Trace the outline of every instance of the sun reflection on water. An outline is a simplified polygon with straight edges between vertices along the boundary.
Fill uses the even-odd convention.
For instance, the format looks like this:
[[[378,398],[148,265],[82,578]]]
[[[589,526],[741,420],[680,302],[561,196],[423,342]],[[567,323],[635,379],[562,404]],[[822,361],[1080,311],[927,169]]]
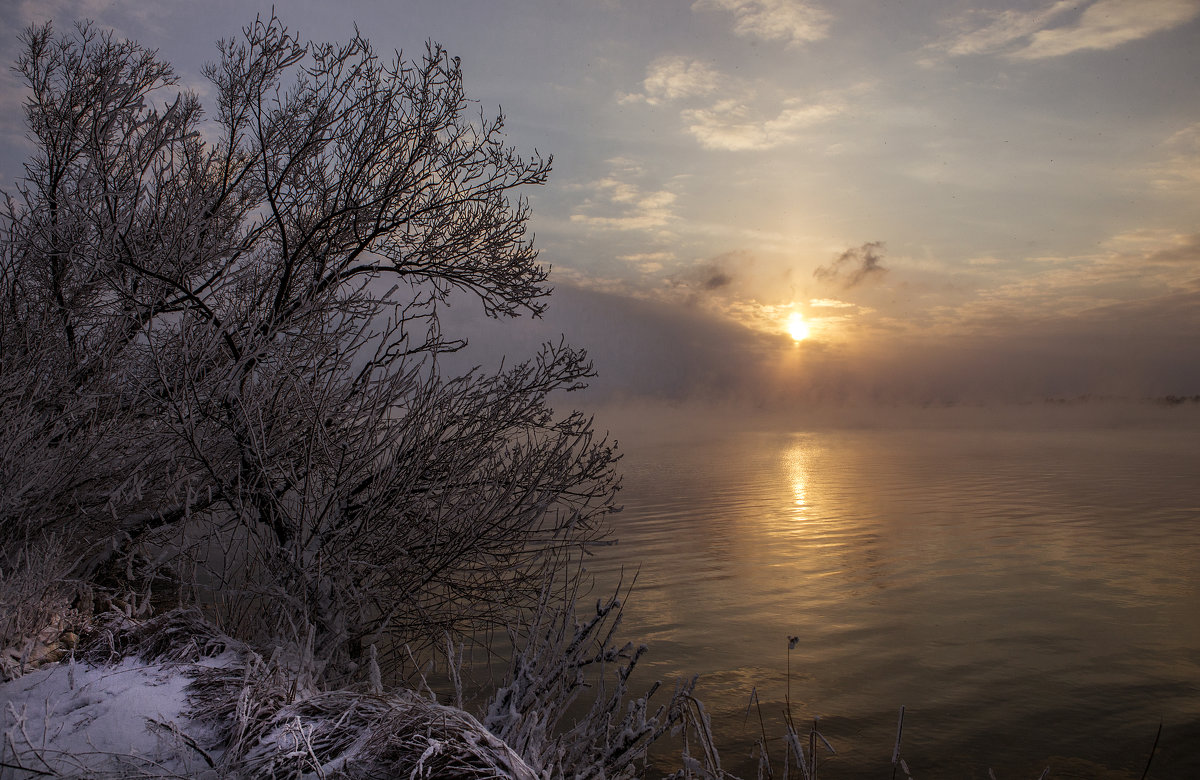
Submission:
[[[785,461],[787,465],[789,480],[791,484],[793,497],[793,513],[802,519],[808,506],[807,500],[808,484],[808,472],[805,457],[805,453],[803,447],[795,447],[785,453]]]
[[[1154,432],[1101,431],[1076,442],[1057,432],[970,431],[880,431],[750,432],[711,442],[683,442],[646,451],[625,495],[627,511],[616,517],[621,544],[597,555],[611,581],[644,564],[623,628],[648,642],[662,661],[655,674],[700,673],[706,705],[729,736],[729,755],[751,755],[750,739],[741,729],[751,689],[779,713],[791,670],[791,696],[854,727],[834,740],[844,758],[842,776],[867,775],[865,755],[894,737],[895,715],[881,716],[880,702],[918,701],[938,724],[937,749],[966,763],[992,748],[987,736],[1031,717],[1038,721],[1023,737],[1032,741],[1062,725],[1061,711],[1100,712],[1114,701],[1146,718],[1168,704],[1179,722],[1196,723],[1195,682],[1197,547],[1180,529],[1194,526],[1200,493],[1186,467],[1194,461],[1194,433],[1185,430],[1176,441]],[[1072,725],[1070,750],[1083,755],[1104,731],[1081,719]],[[1183,693],[1173,698],[1146,686],[1148,677],[1171,681]],[[1137,627],[1127,638],[1113,630],[1115,616]],[[994,711],[964,705],[982,699],[998,702]],[[786,636],[802,637],[787,657]],[[1144,461],[1123,456],[1128,451],[1151,454]],[[754,763],[732,765],[753,777]]]

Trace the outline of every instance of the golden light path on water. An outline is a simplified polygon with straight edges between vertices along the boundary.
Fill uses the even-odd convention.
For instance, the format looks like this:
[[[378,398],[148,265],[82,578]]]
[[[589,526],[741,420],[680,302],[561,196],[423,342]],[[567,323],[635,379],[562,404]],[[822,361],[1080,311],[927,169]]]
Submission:
[[[784,453],[784,461],[787,465],[793,493],[796,519],[803,520],[806,506],[806,486],[807,474],[804,459],[804,450],[800,447],[796,447]]]

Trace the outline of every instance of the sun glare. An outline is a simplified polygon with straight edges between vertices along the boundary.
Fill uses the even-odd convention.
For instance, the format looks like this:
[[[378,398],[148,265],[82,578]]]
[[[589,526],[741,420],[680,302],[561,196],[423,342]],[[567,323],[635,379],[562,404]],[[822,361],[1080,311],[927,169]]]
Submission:
[[[793,313],[788,320],[787,328],[788,332],[794,340],[798,342],[808,337],[810,332],[809,326],[799,313]]]

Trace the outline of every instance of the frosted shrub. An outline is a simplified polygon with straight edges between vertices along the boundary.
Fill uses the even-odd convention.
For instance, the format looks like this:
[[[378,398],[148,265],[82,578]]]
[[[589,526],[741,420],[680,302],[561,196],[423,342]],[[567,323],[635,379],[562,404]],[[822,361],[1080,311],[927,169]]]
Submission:
[[[622,603],[616,595],[595,604],[594,611],[579,617],[574,598],[554,607],[545,597],[531,624],[512,636],[515,649],[508,682],[495,692],[488,705],[483,725],[553,777],[638,777],[637,761],[646,759],[648,748],[677,724],[696,681],[679,685],[666,703],[653,708],[649,701],[659,687],[656,682],[644,696],[634,699],[629,692],[629,678],[647,647],[616,643],[615,635],[621,621]],[[568,723],[573,706],[582,695],[592,699],[584,712]]]
[[[560,341],[494,371],[447,375],[438,357],[465,344],[442,330],[439,312],[455,296],[494,318],[541,315],[551,288],[530,237],[524,188],[545,183],[552,160],[507,146],[503,116],[477,115],[463,90],[459,61],[431,42],[417,58],[382,57],[358,34],[344,44],[303,43],[273,17],[245,27],[241,39],[219,42],[207,110],[156,53],[83,24],[63,35],[49,25],[27,29],[16,69],[27,87],[24,111],[33,152],[0,213],[0,541],[26,557],[0,558],[0,597],[19,606],[4,634],[17,636],[66,603],[54,584],[70,580],[121,608],[97,622],[86,660],[98,665],[131,655],[199,666],[189,692],[199,720],[212,719],[212,745],[193,744],[214,771],[268,777],[351,770],[418,777],[478,770],[481,776],[630,777],[653,742],[679,724],[691,683],[658,706],[630,695],[628,680],[645,648],[615,642],[621,606],[615,597],[577,615],[575,556],[603,537],[619,484],[615,450],[583,412],[553,413],[550,395],[581,388],[594,371],[585,354]],[[494,696],[483,720],[391,688],[407,648],[515,624],[511,679]],[[59,540],[55,552],[37,553],[44,538]]]
[[[16,678],[33,664],[57,658],[60,654],[56,648],[61,634],[78,628],[78,614],[69,607],[73,591],[67,579],[72,563],[56,539],[33,539],[0,552],[0,681]]]
[[[359,34],[344,44],[305,44],[274,18],[245,27],[243,38],[218,44],[219,59],[205,70],[214,97],[207,111],[154,52],[83,25],[64,35],[47,26],[26,30],[16,70],[26,83],[25,117],[34,150],[0,217],[0,539],[7,548],[53,534],[65,544],[77,579],[142,593],[139,603],[197,604],[245,640],[311,629],[329,680],[348,680],[366,667],[366,649],[374,645],[385,676],[400,664],[395,649],[481,626],[498,625],[535,606],[545,574],[604,533],[599,519],[613,508],[615,453],[583,413],[553,414],[548,395],[578,387],[593,373],[585,354],[560,342],[495,373],[443,374],[437,356],[463,346],[440,327],[439,311],[455,292],[493,318],[541,314],[550,290],[526,228],[530,212],[520,190],[546,181],[550,158],[521,156],[505,143],[503,117],[472,116],[457,59],[430,43],[418,59],[382,58]]]

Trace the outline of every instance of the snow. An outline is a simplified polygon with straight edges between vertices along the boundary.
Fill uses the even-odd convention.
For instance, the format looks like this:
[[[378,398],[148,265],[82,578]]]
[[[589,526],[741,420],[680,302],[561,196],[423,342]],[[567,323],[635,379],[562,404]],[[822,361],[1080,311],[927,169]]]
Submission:
[[[3,743],[0,747],[0,779],[32,777],[48,772],[68,776],[93,775],[118,777],[134,772],[151,776],[204,777],[206,771],[214,776],[199,746],[211,741],[211,731],[187,718],[187,690],[195,664],[147,663],[131,656],[111,665],[93,665],[69,661],[40,669],[0,686],[0,702],[3,708]],[[230,655],[208,660],[206,665],[233,659]]]
[[[541,775],[468,713],[405,690],[372,693],[350,690],[317,691],[301,683],[304,674],[288,667],[282,647],[267,660],[243,644],[219,634],[185,610],[142,621],[123,618],[108,622],[85,655],[89,663],[74,660],[46,665],[0,687],[0,780],[53,776],[79,778],[170,777],[180,778],[277,777],[317,778],[339,773],[361,776],[509,778],[531,780]]]
[[[647,745],[673,725],[676,701],[690,701],[693,682],[678,689],[670,704],[649,715],[647,697],[626,702],[624,682],[643,649],[610,647],[606,637],[596,652],[588,639],[618,607],[614,600],[591,620],[578,624],[569,610],[549,626],[549,639],[534,642],[509,684],[490,702],[483,722],[461,709],[406,689],[383,690],[379,678],[369,688],[327,690],[312,686],[312,651],[281,645],[265,655],[221,633],[195,610],[176,610],[144,620],[109,614],[93,620],[87,638],[66,662],[50,663],[0,686],[0,780],[51,776],[81,778],[157,777],[271,777],[318,778],[333,775],[405,777],[470,777],[519,780],[587,774],[633,778]],[[615,681],[601,680],[589,715],[572,726],[562,723],[567,709],[585,682],[579,671],[594,662],[618,667]]]

